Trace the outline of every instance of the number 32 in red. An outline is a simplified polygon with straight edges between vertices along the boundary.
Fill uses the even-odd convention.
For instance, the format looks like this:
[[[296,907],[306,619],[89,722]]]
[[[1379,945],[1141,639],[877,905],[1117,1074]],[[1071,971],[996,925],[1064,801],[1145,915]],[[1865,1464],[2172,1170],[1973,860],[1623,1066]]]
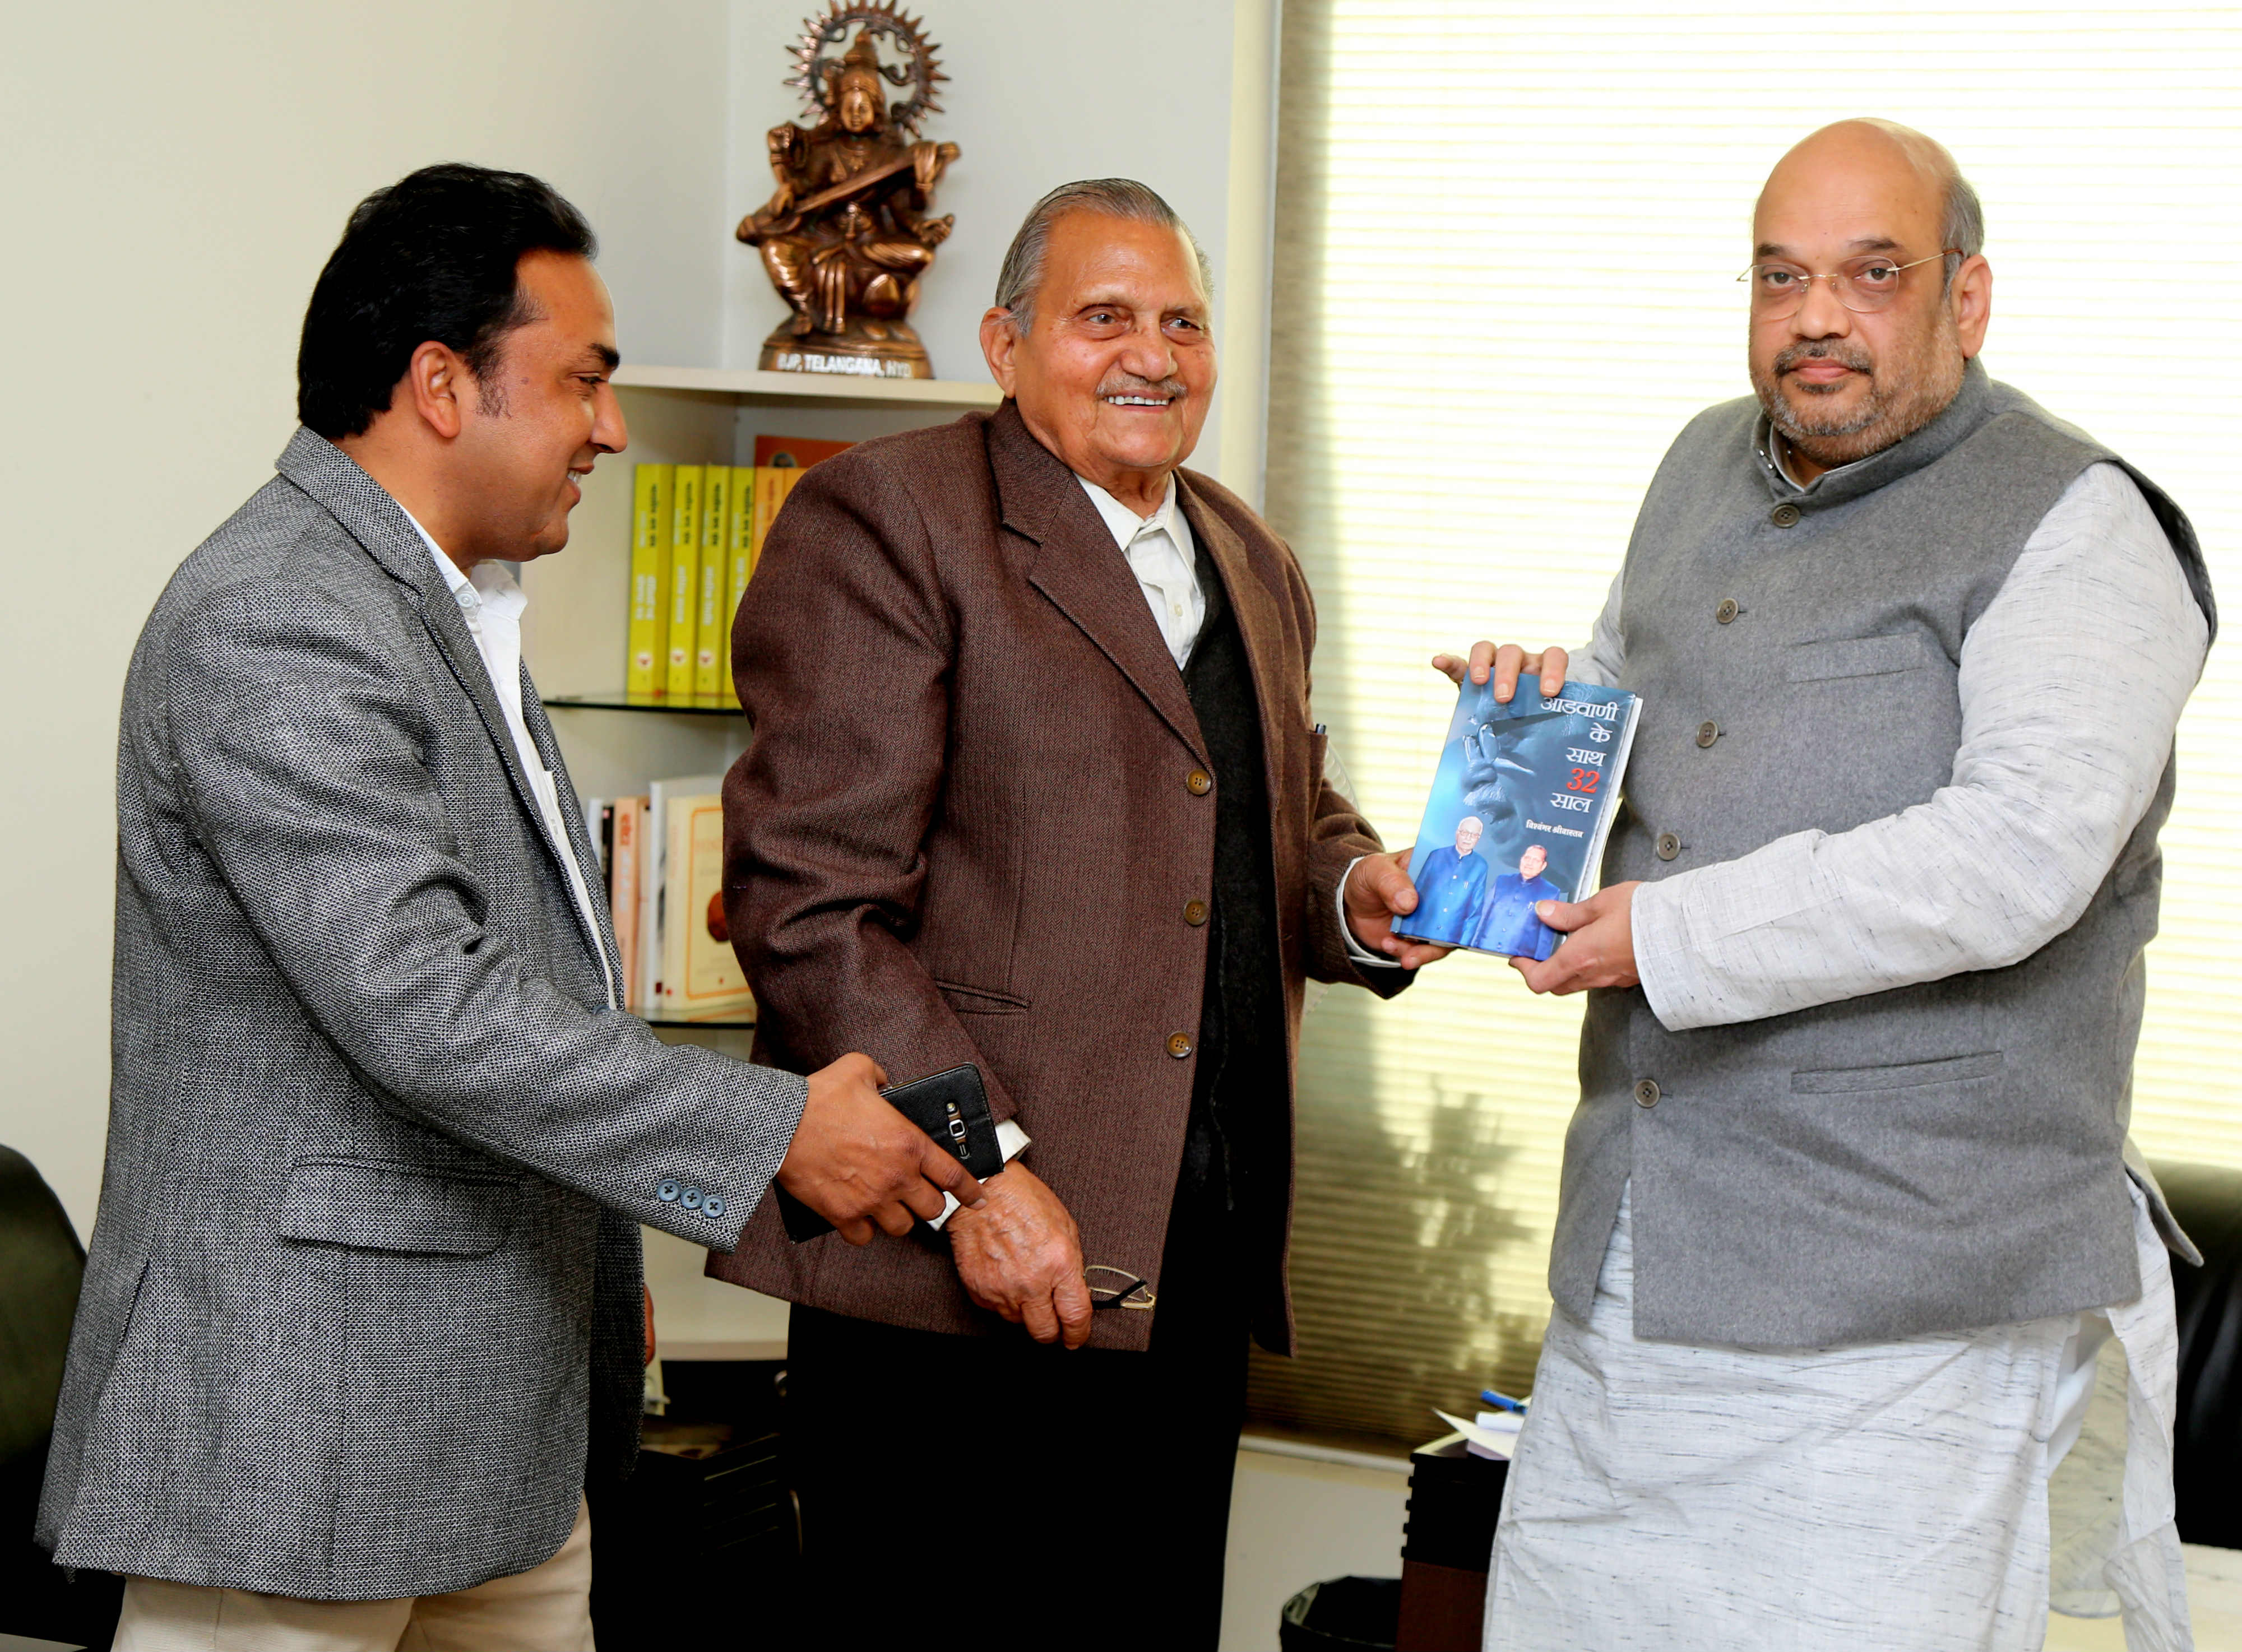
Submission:
[[[1596,770],[1575,767],[1571,770],[1571,778],[1567,789],[1576,793],[1593,793],[1596,789],[1600,775]]]

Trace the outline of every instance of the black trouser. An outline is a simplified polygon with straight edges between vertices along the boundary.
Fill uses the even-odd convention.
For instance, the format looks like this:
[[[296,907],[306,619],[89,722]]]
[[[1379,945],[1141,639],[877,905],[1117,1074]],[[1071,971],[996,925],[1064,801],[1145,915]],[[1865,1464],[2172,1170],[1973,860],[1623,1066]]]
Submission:
[[[1022,1646],[1216,1648],[1232,1485],[1244,1406],[1248,1315],[1223,1215],[1203,1196],[1181,1196],[1171,1217],[1150,1352],[1046,1348],[1006,1324],[987,1337],[901,1329],[796,1306],[789,1325],[787,1431],[805,1531],[803,1627],[828,1643],[922,1647],[1003,1635]]]

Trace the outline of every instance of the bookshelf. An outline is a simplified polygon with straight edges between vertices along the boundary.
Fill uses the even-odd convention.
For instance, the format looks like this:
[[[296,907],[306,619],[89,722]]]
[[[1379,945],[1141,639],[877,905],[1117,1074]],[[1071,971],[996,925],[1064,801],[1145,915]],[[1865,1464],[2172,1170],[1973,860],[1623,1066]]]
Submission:
[[[601,459],[586,483],[566,550],[525,565],[524,650],[576,785],[586,796],[613,797],[641,793],[654,779],[724,772],[748,743],[747,719],[734,707],[630,702],[623,693],[633,466],[637,463],[751,464],[757,433],[854,441],[936,424],[999,405],[999,391],[989,382],[861,379],[755,371],[625,365],[614,376],[630,436],[626,451]],[[645,1229],[647,1276],[655,1295],[664,1360],[783,1357],[786,1305],[701,1276],[702,1250],[657,1230]],[[695,1042],[744,1060],[751,1048],[751,1021],[671,1022],[648,1018],[664,1042]]]
[[[681,392],[728,398],[736,403],[770,406],[924,411],[935,416],[916,422],[933,422],[946,412],[997,406],[1000,398],[995,385],[983,381],[896,379],[780,372],[773,371],[625,365],[618,367],[613,380],[619,390]],[[813,434],[816,432],[788,431],[787,434]]]
[[[524,566],[522,579],[531,602],[524,623],[525,654],[552,719],[577,788],[588,798],[641,793],[654,779],[725,772],[747,745],[747,721],[735,706],[634,701],[622,692],[628,630],[626,612],[633,466],[638,463],[748,464],[758,433],[856,441],[938,423],[1000,403],[997,386],[986,382],[860,378],[748,370],[625,365],[614,378],[630,438],[625,452],[601,458],[584,486],[567,548]],[[750,1020],[653,1021],[667,1038],[688,1038],[744,1055]]]
[[[970,411],[993,409],[1002,398],[991,382],[859,378],[759,371],[626,365],[614,377],[630,438],[625,452],[601,458],[586,482],[566,549],[526,565],[521,579],[531,602],[524,623],[524,653],[546,703],[577,788],[587,797],[612,797],[642,793],[652,779],[726,772],[748,743],[747,721],[735,706],[633,701],[622,691],[628,631],[626,611],[633,465],[640,463],[748,464],[759,432],[835,440],[859,440],[947,421]],[[750,1022],[656,1022],[666,1037],[689,1038],[743,1054]]]
[[[987,381],[874,379],[773,371],[626,364],[614,376],[631,439],[624,453],[602,458],[587,480],[565,551],[527,565],[522,579],[531,602],[524,624],[526,657],[555,723],[576,785],[587,796],[617,796],[641,791],[652,778],[723,772],[745,747],[746,721],[734,708],[630,703],[621,692],[627,634],[625,611],[632,469],[638,462],[749,464],[758,432],[836,440],[860,440],[930,425],[998,405],[1000,392]]]

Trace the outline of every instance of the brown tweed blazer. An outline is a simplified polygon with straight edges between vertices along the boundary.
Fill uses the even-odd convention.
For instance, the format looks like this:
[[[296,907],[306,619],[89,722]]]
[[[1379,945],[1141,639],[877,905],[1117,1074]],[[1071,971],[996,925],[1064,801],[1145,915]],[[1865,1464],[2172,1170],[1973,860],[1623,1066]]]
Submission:
[[[1016,1117],[1034,1141],[1025,1158],[1077,1220],[1085,1258],[1157,1281],[1191,1103],[1208,930],[1185,915],[1211,890],[1217,820],[1205,753],[1184,685],[1131,572],[1077,479],[1006,405],[994,413],[860,445],[807,474],[771,533],[734,628],[735,679],[755,738],[726,780],[728,919],[758,1002],[757,1060],[802,1072],[861,1049],[899,1083],[970,1061],[980,1066],[997,1117]],[[1351,964],[1334,904],[1347,864],[1381,846],[1369,826],[1326,783],[1309,703],[1314,603],[1291,552],[1236,495],[1184,471],[1180,500],[1235,607],[1260,703],[1289,1032],[1288,1094],[1306,978],[1353,981],[1390,996],[1408,977]],[[799,1303],[901,1326],[961,1333],[1009,1330],[966,1301],[943,1244],[882,1237],[859,1249],[830,1234],[796,1247],[766,1199],[732,1256],[712,1256],[711,1274]],[[1097,1314],[1095,1346],[1144,1348],[1157,1311]]]

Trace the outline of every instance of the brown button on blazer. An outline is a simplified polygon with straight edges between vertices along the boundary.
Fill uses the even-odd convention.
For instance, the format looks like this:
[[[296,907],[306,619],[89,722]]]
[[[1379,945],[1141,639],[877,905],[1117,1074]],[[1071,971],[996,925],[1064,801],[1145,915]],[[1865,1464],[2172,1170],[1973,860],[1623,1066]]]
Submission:
[[[1016,1117],[1034,1141],[1024,1161],[1052,1187],[1078,1221],[1085,1259],[1158,1281],[1191,1094],[1209,931],[1188,916],[1211,893],[1218,786],[1182,682],[1131,571],[1074,474],[1035,439],[1009,402],[995,413],[862,444],[805,475],[771,534],[734,627],[735,677],[755,738],[726,780],[728,917],[758,1004],[757,1060],[804,1072],[861,1049],[899,1083],[969,1061],[979,1065],[997,1118]],[[1259,699],[1289,1031],[1288,1096],[1305,979],[1353,981],[1390,996],[1407,975],[1352,965],[1336,910],[1337,886],[1351,860],[1381,847],[1371,827],[1325,781],[1309,705],[1314,605],[1292,554],[1243,501],[1208,478],[1182,472],[1180,502],[1234,605]],[[711,1258],[714,1275],[829,1311],[906,1327],[963,1333],[1010,1329],[966,1301],[944,1245],[882,1236],[859,1249],[832,1235],[794,1246],[767,1199],[733,1255]],[[1094,1344],[1142,1348],[1157,1311],[1096,1314]]]

